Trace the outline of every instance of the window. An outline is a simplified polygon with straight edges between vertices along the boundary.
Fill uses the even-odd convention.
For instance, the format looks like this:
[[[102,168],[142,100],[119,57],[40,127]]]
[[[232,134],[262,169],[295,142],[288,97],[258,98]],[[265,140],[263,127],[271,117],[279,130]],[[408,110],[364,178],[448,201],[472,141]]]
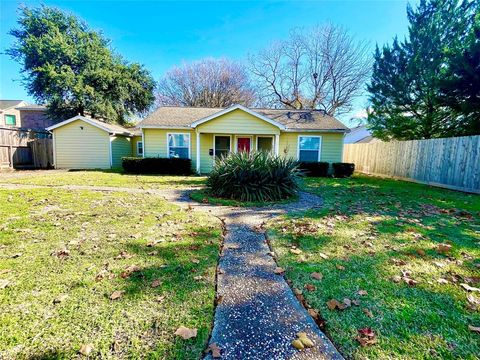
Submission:
[[[259,137],[261,136],[257,137],[257,149],[258,151],[262,151],[271,152],[273,148],[273,138],[271,137]]]
[[[143,156],[143,143],[142,141],[138,141],[136,144],[137,148],[137,156]]]
[[[167,134],[168,144],[168,157],[173,158],[179,158],[186,159],[190,158],[190,134],[182,133],[178,133],[174,134]]]
[[[5,124],[8,125],[16,125],[16,116],[14,115],[5,115]]]
[[[230,136],[215,136],[214,147],[214,153],[215,157],[219,157],[223,155],[227,155],[230,151],[230,143],[231,139]]]
[[[321,136],[299,136],[298,141],[298,160],[304,162],[317,162],[320,160]]]

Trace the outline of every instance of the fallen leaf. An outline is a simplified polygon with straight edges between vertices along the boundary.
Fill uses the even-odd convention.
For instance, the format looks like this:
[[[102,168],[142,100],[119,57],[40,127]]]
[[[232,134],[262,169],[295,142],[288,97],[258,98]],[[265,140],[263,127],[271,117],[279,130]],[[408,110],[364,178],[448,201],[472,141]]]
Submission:
[[[5,279],[1,279],[0,282],[0,289],[4,289],[9,286],[10,282],[10,281]]]
[[[185,340],[196,337],[197,335],[197,329],[193,329],[182,326],[176,330],[174,334],[181,337]]]
[[[152,280],[151,287],[154,288],[158,287],[162,284],[161,280],[157,279],[153,281]]]
[[[57,256],[55,257],[61,258],[68,257],[70,255],[70,251],[68,249],[64,248],[59,250],[58,250],[51,253],[52,256]]]
[[[298,255],[302,253],[302,250],[296,248],[292,248],[291,250],[290,248],[290,252],[293,254]]]
[[[298,340],[300,340],[303,345],[307,348],[310,348],[314,346],[314,344],[312,340],[308,338],[307,334],[304,332],[300,332],[298,333],[297,334]]]
[[[195,259],[195,258],[190,261],[195,264],[199,264],[200,262],[200,260],[199,259]]]
[[[280,275],[284,273],[286,271],[281,267],[277,267],[274,269],[274,273]]]
[[[80,349],[79,351],[81,355],[88,356],[93,350],[93,344],[91,343],[87,344],[83,344]]]
[[[53,300],[53,304],[58,304],[62,302],[68,298],[68,295],[67,294],[64,294],[60,295],[56,298]]]
[[[357,294],[361,296],[365,296],[369,294],[368,293],[366,290],[361,290],[357,291]]]
[[[302,342],[298,339],[294,339],[296,340],[293,340],[291,344],[292,344],[292,346],[299,350],[303,350],[305,347]]]
[[[24,254],[20,253],[15,253],[17,254],[13,254],[11,257],[12,259],[20,257]]]
[[[206,353],[211,352],[213,358],[220,358],[221,356],[221,351],[222,349],[215,343],[210,343],[206,351]]]
[[[351,307],[352,302],[351,301],[349,298],[344,298],[343,301],[344,306],[347,307]]]
[[[397,275],[395,276],[393,276],[392,279],[393,282],[398,283],[402,280],[402,277]]]
[[[323,274],[318,272],[314,272],[312,273],[311,274],[311,278],[315,279],[316,280],[322,280],[323,276]]]
[[[463,283],[461,283],[460,286],[462,286],[465,290],[475,292],[480,292],[480,288],[473,287],[467,284]]]
[[[120,259],[128,259],[132,257],[134,255],[129,254],[125,251],[123,251],[113,259],[119,260]]]
[[[126,268],[120,275],[122,278],[127,278],[133,273],[141,270],[139,266],[133,265],[131,265],[127,267]]]
[[[437,281],[438,283],[443,284],[447,284],[449,283],[448,280],[447,280],[443,278],[439,278]]]
[[[305,284],[304,288],[305,288],[307,291],[312,292],[316,290],[316,287],[314,285],[310,284]]]
[[[336,299],[332,299],[327,302],[327,305],[330,310],[340,309],[338,310],[343,310],[345,309],[345,305],[341,303],[337,300]]]
[[[375,332],[370,328],[365,328],[358,330],[359,335],[355,338],[360,344],[363,347],[370,346],[376,343],[377,342]]]
[[[325,254],[320,252],[319,255],[320,257],[324,259],[328,259],[328,256]]]
[[[444,254],[444,255],[450,252],[452,248],[452,245],[445,243],[441,243],[437,245],[436,252],[440,254]]]
[[[110,295],[110,299],[112,300],[116,300],[122,297],[124,292],[125,291],[115,291]]]
[[[319,319],[319,311],[315,309],[310,308],[309,310],[308,308],[308,313],[311,317],[315,319]]]
[[[364,308],[363,310],[362,308],[362,310],[368,317],[373,318],[374,315],[373,314],[369,309]]]
[[[417,248],[416,253],[421,256],[425,256],[426,254],[426,252],[422,249],[418,249]]]
[[[345,267],[341,265],[337,264],[336,267],[338,270],[345,270]]]
[[[480,327],[473,326],[469,325],[468,328],[470,331],[480,333]]]

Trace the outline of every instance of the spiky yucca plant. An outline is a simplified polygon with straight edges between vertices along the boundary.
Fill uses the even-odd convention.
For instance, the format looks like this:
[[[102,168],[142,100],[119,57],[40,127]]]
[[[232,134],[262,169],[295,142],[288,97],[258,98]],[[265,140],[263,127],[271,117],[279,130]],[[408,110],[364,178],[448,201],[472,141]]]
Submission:
[[[268,201],[275,201],[289,198],[297,193],[298,189],[298,183],[301,173],[297,166],[297,162],[292,159],[273,155],[269,153],[260,151],[261,152],[246,152],[232,153],[217,160],[207,180],[207,186],[209,194],[216,197],[246,201],[253,201],[257,202]]]

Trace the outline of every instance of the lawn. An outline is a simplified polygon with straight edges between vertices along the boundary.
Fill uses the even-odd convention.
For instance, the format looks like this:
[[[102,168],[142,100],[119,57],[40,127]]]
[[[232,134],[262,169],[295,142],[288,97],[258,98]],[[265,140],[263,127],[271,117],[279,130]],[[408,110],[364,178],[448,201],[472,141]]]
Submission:
[[[198,176],[172,176],[140,175],[126,174],[119,170],[103,170],[81,171],[73,171],[50,170],[46,171],[17,171],[13,173],[6,173],[0,174],[0,182],[3,183],[48,186],[76,185],[91,186],[122,187],[152,189],[176,188],[188,186],[202,186],[207,178]]]
[[[114,358],[191,359],[200,357],[208,339],[213,320],[215,289],[215,273],[221,239],[221,226],[217,220],[188,210],[183,210],[151,195],[116,192],[72,191],[53,189],[33,189],[29,190],[0,190],[0,335],[0,359],[68,359],[77,357],[82,345],[93,344],[92,358]],[[198,329],[197,337],[187,340],[175,336],[174,332],[181,326]],[[100,173],[84,173],[92,182]],[[121,174],[111,180],[125,183]]]
[[[356,176],[350,179],[305,179],[305,189],[324,197],[325,207],[301,215],[285,217],[269,224],[268,235],[280,266],[284,268],[293,288],[300,290],[308,305],[318,310],[326,325],[327,334],[345,357],[356,359],[378,358],[413,359],[437,358],[442,359],[456,358],[477,359],[480,352],[480,334],[468,326],[480,327],[480,272],[480,196],[467,194],[405,182],[364,176]],[[370,337],[362,335],[361,340],[374,340],[362,347],[357,339],[358,330],[371,328]]]

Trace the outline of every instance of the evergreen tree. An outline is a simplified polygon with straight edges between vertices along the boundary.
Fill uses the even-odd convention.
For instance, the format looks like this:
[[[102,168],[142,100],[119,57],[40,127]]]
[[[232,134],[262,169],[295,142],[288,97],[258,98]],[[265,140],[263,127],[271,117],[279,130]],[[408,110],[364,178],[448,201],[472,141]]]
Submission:
[[[91,30],[87,25],[72,15],[55,8],[43,6],[38,8],[23,7],[18,21],[19,27],[10,32],[17,40],[7,53],[23,65],[23,81],[29,93],[40,103],[46,103],[50,114],[53,118],[64,119],[78,114],[101,118],[114,122],[124,123],[129,114],[145,112],[154,101],[153,91],[155,83],[149,72],[139,64],[129,64],[111,50],[109,42],[102,34]]]
[[[368,86],[372,111],[368,118],[369,126],[375,136],[385,140],[394,139],[404,140],[413,139],[424,139],[458,135],[459,130],[456,124],[456,114],[445,103],[441,95],[440,87],[450,60],[453,49],[462,49],[472,28],[475,11],[478,10],[478,2],[450,0],[421,0],[417,9],[407,6],[407,14],[410,25],[408,37],[401,43],[396,38],[391,46],[386,44],[381,51],[377,46],[371,82]]]

